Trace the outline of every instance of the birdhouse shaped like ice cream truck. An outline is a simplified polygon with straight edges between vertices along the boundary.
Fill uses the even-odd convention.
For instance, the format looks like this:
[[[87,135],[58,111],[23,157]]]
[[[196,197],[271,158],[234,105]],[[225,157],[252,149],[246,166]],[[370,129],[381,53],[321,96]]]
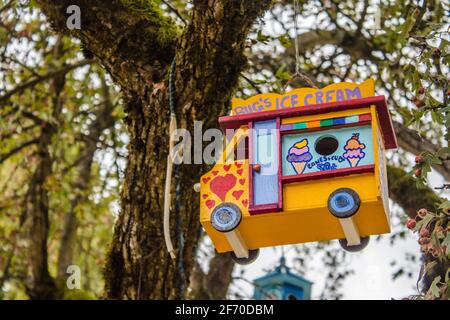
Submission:
[[[235,130],[232,138],[228,140],[221,158],[210,171],[200,178],[200,222],[219,253],[231,252],[237,262],[245,264],[254,260],[259,248],[273,246],[338,239],[342,247],[349,251],[358,251],[366,246],[370,235],[388,233],[390,228],[385,150],[396,148],[397,144],[390,117],[384,96],[375,96],[373,79],[360,84],[348,83],[336,83],[322,89],[308,88],[299,88],[282,95],[271,93],[257,95],[245,100],[233,99],[232,115],[219,118],[219,123],[224,131]]]

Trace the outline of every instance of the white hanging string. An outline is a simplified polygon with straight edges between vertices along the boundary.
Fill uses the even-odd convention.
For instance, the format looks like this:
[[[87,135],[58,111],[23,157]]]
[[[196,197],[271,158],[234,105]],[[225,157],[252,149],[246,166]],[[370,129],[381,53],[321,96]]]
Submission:
[[[318,88],[311,79],[300,71],[301,67],[299,48],[298,19],[299,11],[300,11],[299,7],[298,0],[294,0],[294,35],[295,57],[295,73],[291,79],[286,83],[284,87],[284,92],[286,89],[295,79],[299,79],[306,83],[313,88]]]
[[[295,53],[295,73],[296,75],[300,75],[300,62],[299,49],[298,30],[298,14],[299,10],[298,5],[298,0],[294,0],[294,33]]]
[[[165,183],[164,200],[163,223],[163,228],[164,236],[166,247],[172,259],[176,259],[176,255],[171,238],[170,231],[170,215],[171,193],[172,178],[173,164],[173,158],[174,154],[173,150],[174,146],[174,141],[171,137],[177,128],[177,124],[175,112],[174,99],[174,94],[176,59],[174,58],[171,66],[169,80],[169,101],[170,113],[169,136],[169,153],[167,159],[166,179]]]

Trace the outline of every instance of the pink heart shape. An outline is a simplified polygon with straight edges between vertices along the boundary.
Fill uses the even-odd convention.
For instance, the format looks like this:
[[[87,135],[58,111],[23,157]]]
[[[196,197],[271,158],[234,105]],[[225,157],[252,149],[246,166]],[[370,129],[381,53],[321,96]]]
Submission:
[[[209,182],[211,178],[207,177],[209,178],[204,178],[202,179],[203,183],[207,184]]]
[[[235,176],[231,174],[228,174],[224,176],[219,176],[213,179],[210,185],[210,187],[211,191],[215,194],[223,201],[225,201],[226,196],[229,191],[236,185],[236,180],[237,180]]]
[[[240,191],[234,191],[232,194],[233,198],[234,196],[236,200],[240,200],[239,199],[242,195],[244,192],[243,190],[238,190]]]
[[[213,206],[214,208],[215,202],[214,200],[207,200],[209,201],[205,201],[207,202],[205,203],[208,208],[211,209]]]

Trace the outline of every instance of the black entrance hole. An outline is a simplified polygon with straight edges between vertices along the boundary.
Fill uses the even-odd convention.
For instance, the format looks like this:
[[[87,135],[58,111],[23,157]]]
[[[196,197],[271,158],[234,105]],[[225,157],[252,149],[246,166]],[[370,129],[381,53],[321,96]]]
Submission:
[[[327,156],[333,154],[338,149],[339,143],[337,139],[335,137],[331,136],[321,136],[316,142],[315,147],[315,151],[319,154],[325,156]]]

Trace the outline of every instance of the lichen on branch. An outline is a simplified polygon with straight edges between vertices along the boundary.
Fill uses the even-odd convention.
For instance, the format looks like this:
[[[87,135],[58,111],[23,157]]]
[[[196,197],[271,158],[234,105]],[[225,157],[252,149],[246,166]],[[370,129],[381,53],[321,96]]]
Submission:
[[[175,40],[180,33],[179,29],[172,19],[164,15],[164,14],[160,6],[162,1],[148,0],[121,0],[124,6],[137,15],[149,22],[150,26],[145,29],[149,32],[155,33],[155,38],[160,42],[166,44]]]

